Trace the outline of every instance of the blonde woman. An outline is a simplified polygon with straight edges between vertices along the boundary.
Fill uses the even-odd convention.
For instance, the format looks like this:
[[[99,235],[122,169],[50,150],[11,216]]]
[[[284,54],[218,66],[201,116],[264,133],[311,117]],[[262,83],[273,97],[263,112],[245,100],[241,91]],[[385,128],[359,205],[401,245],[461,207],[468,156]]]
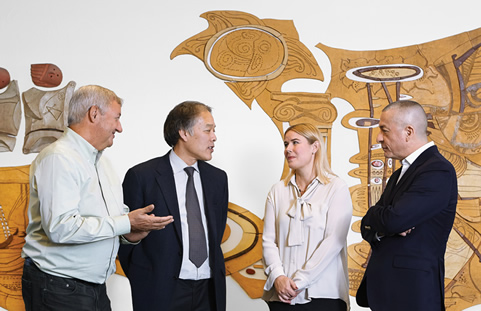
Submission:
[[[263,258],[266,268],[267,279],[264,289],[263,299],[267,302],[270,310],[315,310],[342,311],[349,310],[349,291],[347,260],[347,244],[346,240],[352,215],[352,204],[348,187],[345,182],[335,175],[330,168],[323,139],[315,126],[308,124],[297,124],[287,129],[284,136],[284,154],[291,172],[286,178],[273,186],[267,197],[265,212],[263,238]]]

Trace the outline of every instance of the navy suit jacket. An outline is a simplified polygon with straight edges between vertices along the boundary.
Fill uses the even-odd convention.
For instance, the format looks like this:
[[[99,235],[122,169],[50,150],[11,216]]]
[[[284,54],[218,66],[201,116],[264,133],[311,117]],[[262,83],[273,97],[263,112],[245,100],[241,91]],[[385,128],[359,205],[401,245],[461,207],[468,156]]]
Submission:
[[[153,213],[158,216],[172,215],[175,221],[159,231],[153,231],[137,245],[122,244],[119,251],[119,258],[123,269],[131,283],[134,311],[169,310],[169,306],[172,299],[175,282],[180,272],[183,253],[183,248],[180,217],[174,178],[168,154],[162,156],[137,165],[127,171],[123,184],[124,202],[132,210],[154,204]],[[200,174],[204,196],[204,203],[208,229],[209,257],[215,291],[216,310],[221,311],[225,310],[226,300],[225,268],[223,254],[220,246],[227,221],[228,195],[228,189],[227,176],[225,172],[203,161],[198,161],[198,167]]]
[[[401,169],[393,173],[379,201],[367,211],[361,222],[361,233],[363,238],[370,243],[372,251],[366,271],[356,296],[359,305],[369,307],[374,311],[415,311],[444,310],[444,257],[448,238],[455,218],[457,199],[457,182],[456,173],[451,163],[440,154],[436,146],[432,146],[423,152],[411,165],[396,186]],[[398,234],[414,227],[413,231],[404,237]],[[384,236],[378,240],[376,233]]]

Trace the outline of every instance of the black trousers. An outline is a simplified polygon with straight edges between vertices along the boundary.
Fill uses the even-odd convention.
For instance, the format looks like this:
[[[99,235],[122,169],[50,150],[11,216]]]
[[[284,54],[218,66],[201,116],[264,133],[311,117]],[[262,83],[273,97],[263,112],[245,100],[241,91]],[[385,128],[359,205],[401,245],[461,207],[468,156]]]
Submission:
[[[54,276],[44,272],[37,268],[33,261],[29,258],[26,258],[24,265],[22,280],[22,293],[26,311],[39,310],[45,311],[49,310],[56,311],[60,310],[79,311],[111,311],[110,301],[107,295],[105,284],[96,284],[80,280]]]
[[[207,311],[216,310],[214,284],[213,279],[195,280],[189,280],[177,279],[174,292],[174,296],[169,311]]]
[[[291,305],[286,303],[280,302],[267,302],[270,311],[309,311],[313,310],[320,311],[346,311],[347,307],[346,303],[340,299],[333,299],[317,298],[311,300],[311,302],[304,304],[299,304]]]

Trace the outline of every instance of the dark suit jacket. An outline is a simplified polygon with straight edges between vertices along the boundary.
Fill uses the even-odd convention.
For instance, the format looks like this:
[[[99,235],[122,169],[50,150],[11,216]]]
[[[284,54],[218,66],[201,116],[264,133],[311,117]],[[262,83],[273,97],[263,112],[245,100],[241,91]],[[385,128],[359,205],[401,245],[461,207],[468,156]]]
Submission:
[[[395,185],[401,170],[394,172],[377,204],[369,208],[361,223],[361,233],[364,239],[370,243],[372,252],[364,277],[358,290],[356,298],[359,305],[369,307],[374,311],[415,311],[444,310],[444,258],[448,237],[454,221],[457,201],[457,180],[454,168],[438,151],[437,146],[432,146],[423,152],[407,170],[397,185]],[[404,238],[398,234],[414,227],[413,231]],[[376,232],[384,236],[379,240],[375,237]]]
[[[131,283],[134,310],[139,311],[167,310],[172,299],[175,282],[179,275],[183,253],[181,226],[179,210],[174,178],[169,159],[169,152],[162,157],[156,158],[140,164],[128,170],[123,183],[124,199],[125,204],[132,210],[154,204],[154,214],[160,216],[172,215],[174,219],[173,223],[158,231],[153,231],[137,245],[121,245],[119,252],[119,258],[123,269]],[[210,264],[215,291],[216,310],[225,310],[226,300],[225,267],[223,254],[220,245],[226,224],[228,203],[228,189],[227,176],[225,172],[203,161],[199,161],[198,165],[203,189],[205,210],[207,221]]]

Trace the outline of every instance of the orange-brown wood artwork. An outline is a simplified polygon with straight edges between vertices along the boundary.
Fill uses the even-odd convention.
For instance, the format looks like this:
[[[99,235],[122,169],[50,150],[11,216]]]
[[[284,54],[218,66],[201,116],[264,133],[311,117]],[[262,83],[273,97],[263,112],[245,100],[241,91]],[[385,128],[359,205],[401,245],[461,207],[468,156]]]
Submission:
[[[251,14],[231,11],[213,11],[200,15],[210,23],[208,28],[183,42],[172,51],[171,59],[183,54],[193,55],[202,61],[213,76],[224,81],[243,103],[250,107],[255,100],[270,118],[282,137],[284,127],[304,122],[316,125],[324,135],[330,156],[332,124],[337,117],[336,107],[331,103],[331,98],[338,97],[347,100],[355,110],[342,117],[342,126],[357,132],[359,151],[350,158],[350,162],[358,166],[348,173],[360,182],[351,188],[354,216],[362,217],[366,211],[379,197],[389,177],[399,164],[385,157],[375,140],[381,109],[395,100],[411,98],[423,105],[429,120],[430,138],[456,169],[459,189],[457,216],[447,245],[445,294],[447,309],[451,311],[461,310],[481,303],[481,214],[480,210],[481,180],[481,29],[418,45],[378,51],[351,51],[333,48],[320,43],[316,46],[328,55],[332,68],[331,81],[326,93],[282,92],[281,87],[287,81],[297,78],[323,80],[323,73],[312,53],[301,43],[293,22],[285,20],[261,19]],[[12,310],[23,310],[20,285],[22,262],[20,255],[27,223],[26,212],[28,204],[28,167],[0,168],[0,220],[3,224],[0,239],[0,306]],[[225,254],[227,271],[243,288],[251,298],[260,298],[265,278],[261,258],[262,220],[243,207],[230,203],[228,224],[222,245]],[[350,294],[354,295],[364,272],[370,250],[366,242],[349,245]],[[359,233],[359,221],[352,226],[353,232]],[[288,168],[286,164],[281,168],[283,177],[287,174]],[[6,103],[11,101],[0,98],[0,109]]]
[[[351,187],[354,215],[362,217],[370,206],[379,198],[389,177],[399,164],[385,157],[376,140],[380,113],[383,107],[396,100],[412,98],[423,106],[429,119],[429,137],[437,145],[441,152],[456,168],[459,190],[457,216],[447,245],[445,294],[447,310],[461,310],[481,303],[481,254],[478,250],[481,242],[481,215],[480,210],[481,176],[481,29],[418,45],[378,51],[352,51],[333,48],[320,43],[316,46],[328,55],[332,68],[331,81],[326,93],[285,93],[280,90],[284,82],[295,78],[323,79],[322,71],[308,49],[302,44],[292,21],[256,18],[253,14],[234,11],[211,11],[200,15],[210,23],[207,29],[181,43],[171,54],[171,58],[184,54],[190,54],[200,59],[214,76],[225,81],[226,85],[250,108],[254,98],[282,134],[284,126],[304,122],[312,123],[324,131],[330,155],[330,140],[332,123],[337,117],[336,109],[330,100],[339,97],[349,102],[355,110],[342,118],[342,126],[357,132],[360,152],[352,155],[350,162],[358,166],[348,173],[359,180],[359,184]],[[355,295],[368,260],[370,249],[366,242],[349,245],[350,294]],[[243,289],[258,286],[240,279]],[[359,221],[351,227],[354,232],[359,233]],[[261,295],[262,285],[254,289]],[[283,177],[287,172],[287,166],[283,165]]]

